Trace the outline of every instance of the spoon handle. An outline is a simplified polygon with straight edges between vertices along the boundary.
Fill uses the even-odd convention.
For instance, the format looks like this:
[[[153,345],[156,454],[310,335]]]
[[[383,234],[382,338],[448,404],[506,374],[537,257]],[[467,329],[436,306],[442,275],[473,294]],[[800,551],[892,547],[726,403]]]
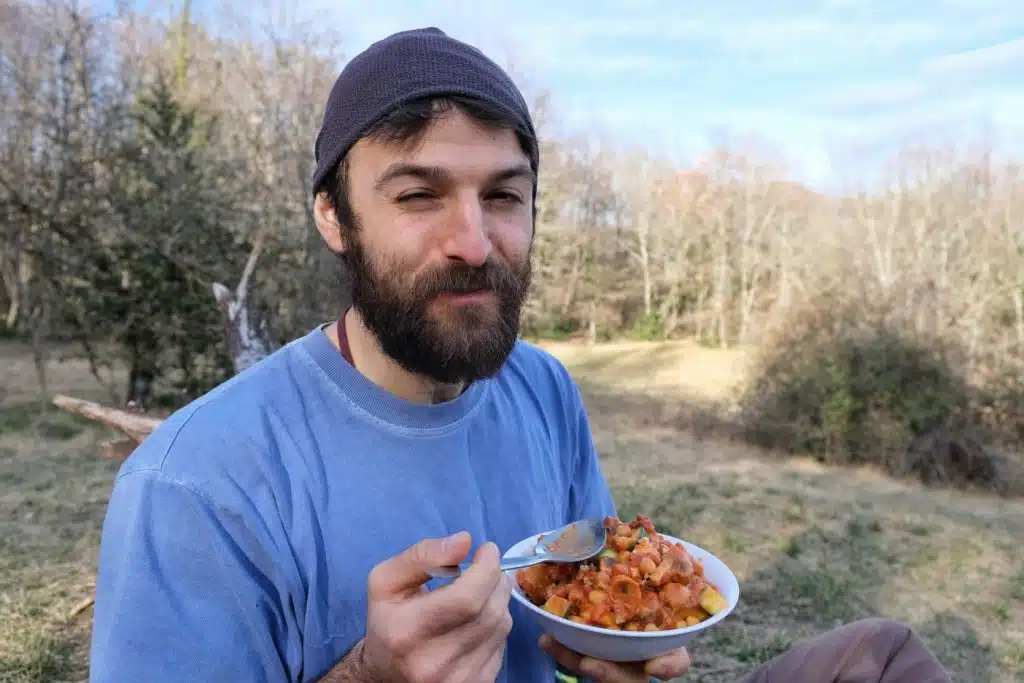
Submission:
[[[542,554],[532,556],[505,558],[501,560],[500,565],[501,572],[508,571],[522,568],[538,564],[547,560],[547,556]],[[464,562],[457,565],[444,566],[429,569],[428,574],[435,578],[456,578],[463,572],[469,569],[471,562]]]
[[[536,555],[524,557],[515,557],[504,559],[500,562],[500,567],[502,571],[508,571],[527,567],[547,561],[551,558],[544,554],[536,554]]]

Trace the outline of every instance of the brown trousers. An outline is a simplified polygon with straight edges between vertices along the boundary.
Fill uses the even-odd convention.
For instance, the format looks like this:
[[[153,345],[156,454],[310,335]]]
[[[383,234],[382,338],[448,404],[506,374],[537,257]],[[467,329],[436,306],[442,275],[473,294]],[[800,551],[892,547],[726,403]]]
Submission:
[[[738,683],[951,683],[951,677],[916,633],[900,622],[881,618],[872,618],[851,623],[800,643],[788,651],[761,665]]]

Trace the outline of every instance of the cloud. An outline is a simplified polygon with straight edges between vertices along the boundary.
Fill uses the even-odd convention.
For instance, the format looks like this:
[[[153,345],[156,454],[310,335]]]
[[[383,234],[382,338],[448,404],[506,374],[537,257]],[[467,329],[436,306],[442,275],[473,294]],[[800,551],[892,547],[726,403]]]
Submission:
[[[584,19],[576,19],[567,24],[539,22],[522,36],[526,42],[538,41],[548,47],[560,46],[562,52],[567,47],[615,45],[619,41],[646,41],[650,44],[682,49],[694,44],[713,46],[732,57],[745,55],[767,57],[797,53],[810,58],[820,51],[853,53],[874,52],[890,52],[935,41],[944,35],[948,28],[929,21],[852,22],[820,15],[804,14],[785,17],[757,17],[754,11],[737,18],[726,13],[682,16],[668,12],[629,17],[593,15]]]
[[[906,21],[883,23],[851,23],[818,16],[801,16],[780,20],[757,21],[721,28],[718,38],[724,48],[737,53],[772,54],[790,54],[797,52],[826,50],[830,53],[892,52],[933,41],[942,36],[942,28],[930,22]]]
[[[847,116],[870,113],[881,108],[893,108],[918,103],[928,95],[929,91],[928,85],[919,81],[906,80],[886,82],[882,81],[857,83],[833,89],[827,89],[809,98],[807,103],[824,114],[832,114]]]
[[[1024,37],[965,51],[941,55],[924,61],[923,70],[927,76],[938,78],[988,75],[1014,72],[1019,76],[1024,73]]]
[[[635,53],[631,54],[613,54],[604,55],[590,55],[580,58],[560,60],[558,68],[563,75],[575,75],[583,77],[605,77],[615,75],[631,76],[642,74],[647,78],[668,73],[684,67],[688,64],[693,65],[697,62],[683,58],[662,58],[654,54]]]
[[[301,8],[320,23],[338,26],[349,56],[390,33],[415,26],[434,25],[483,49],[500,63],[513,66],[528,82],[552,92],[557,118],[575,130],[600,131],[657,149],[694,151],[709,143],[708,132],[723,129],[773,142],[818,181],[836,169],[827,150],[893,150],[916,137],[941,138],[981,120],[1024,134],[1024,89],[1018,83],[1024,45],[1024,5],[1006,0],[936,0],[923,9],[920,0],[723,0],[719,3],[681,3],[671,0],[566,0],[556,3],[528,0],[430,2],[391,0],[355,4],[308,0]]]

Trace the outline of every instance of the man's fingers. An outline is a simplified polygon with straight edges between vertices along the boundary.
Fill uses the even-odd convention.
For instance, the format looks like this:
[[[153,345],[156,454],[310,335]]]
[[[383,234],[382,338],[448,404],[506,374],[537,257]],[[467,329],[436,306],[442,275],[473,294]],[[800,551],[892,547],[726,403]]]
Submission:
[[[586,656],[580,660],[580,669],[584,674],[598,683],[648,683],[649,677],[641,663],[622,663],[605,661]]]
[[[453,652],[457,658],[477,652],[480,657],[491,651],[490,643],[503,648],[512,626],[512,620],[508,607],[510,599],[510,587],[507,581],[499,581],[475,618],[471,619],[440,635],[433,641],[439,649]],[[434,631],[434,625],[430,622],[430,628]],[[479,666],[483,663],[478,661],[475,666]]]
[[[452,592],[455,584],[416,597],[401,606],[409,614],[401,622],[415,625],[412,632],[402,634],[404,638],[413,635],[425,649],[424,641],[429,641],[429,651],[432,655],[428,661],[422,661],[428,678],[435,680],[492,680],[500,668],[507,637],[513,624],[508,608],[510,589],[508,581],[495,581],[491,594],[481,603],[474,602],[464,609],[460,604],[461,596]],[[479,565],[493,564],[493,571],[498,572],[496,560],[497,549],[484,547],[478,551],[475,560]],[[486,674],[489,667],[494,667],[494,675]],[[428,600],[435,606],[425,609]],[[435,602],[439,596],[444,600],[439,603]]]
[[[625,663],[609,662],[578,654],[553,639],[549,634],[544,634],[540,640],[539,645],[565,667],[588,677],[599,683],[648,683],[650,677],[665,681],[682,676],[689,669],[690,661],[686,650],[682,649],[651,660],[645,663]]]
[[[675,651],[648,661],[645,666],[646,674],[659,680],[666,681],[682,676],[689,670],[691,661],[686,648],[681,648]]]
[[[500,556],[496,545],[488,541],[480,547],[474,557],[472,565],[453,582],[427,594],[417,597],[417,615],[432,632],[444,633],[473,620],[479,616],[494,591],[505,583],[503,575],[500,570]]]
[[[446,671],[444,680],[475,681],[494,681],[497,677],[504,662],[504,656],[506,648],[504,639],[477,649],[471,656],[465,656],[453,659],[456,665],[451,671]]]
[[[538,643],[541,649],[548,653],[560,664],[566,668],[577,673],[582,674],[580,667],[580,662],[582,656],[566,647],[549,635],[545,633],[540,639]]]
[[[457,564],[465,558],[470,548],[470,535],[466,532],[460,532],[446,538],[438,539],[424,539],[399,554],[379,563],[370,573],[368,584],[368,596],[371,601],[386,600],[406,595],[417,590],[431,578],[426,570],[433,567]]]
[[[466,634],[466,640],[471,640],[476,643],[471,652],[465,650],[461,658],[471,666],[469,679],[476,680],[493,681],[503,664],[503,656],[506,649],[508,635],[512,627],[512,619],[508,609],[509,592],[505,586],[497,586],[481,618],[454,631],[450,635],[476,627],[476,633],[472,635]]]
[[[506,648],[504,643],[495,648],[490,658],[480,670],[480,680],[491,681],[496,679],[504,662],[504,656]]]

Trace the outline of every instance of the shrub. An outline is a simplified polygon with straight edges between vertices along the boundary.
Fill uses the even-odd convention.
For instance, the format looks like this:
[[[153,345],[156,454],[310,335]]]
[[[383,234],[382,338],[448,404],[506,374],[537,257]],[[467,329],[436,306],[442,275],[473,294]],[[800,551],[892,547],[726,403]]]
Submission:
[[[914,476],[926,482],[979,486],[1005,493],[1007,483],[1002,459],[988,444],[994,435],[978,414],[986,399],[967,379],[962,355],[947,341],[914,335],[881,311],[824,296],[791,315],[767,337],[752,361],[751,380],[740,397],[741,428],[745,438],[767,448],[812,455],[829,464],[875,465],[895,476]]]
[[[663,321],[658,313],[653,311],[649,314],[645,315],[641,315],[627,331],[625,336],[629,339],[635,341],[659,341],[665,338]]]

